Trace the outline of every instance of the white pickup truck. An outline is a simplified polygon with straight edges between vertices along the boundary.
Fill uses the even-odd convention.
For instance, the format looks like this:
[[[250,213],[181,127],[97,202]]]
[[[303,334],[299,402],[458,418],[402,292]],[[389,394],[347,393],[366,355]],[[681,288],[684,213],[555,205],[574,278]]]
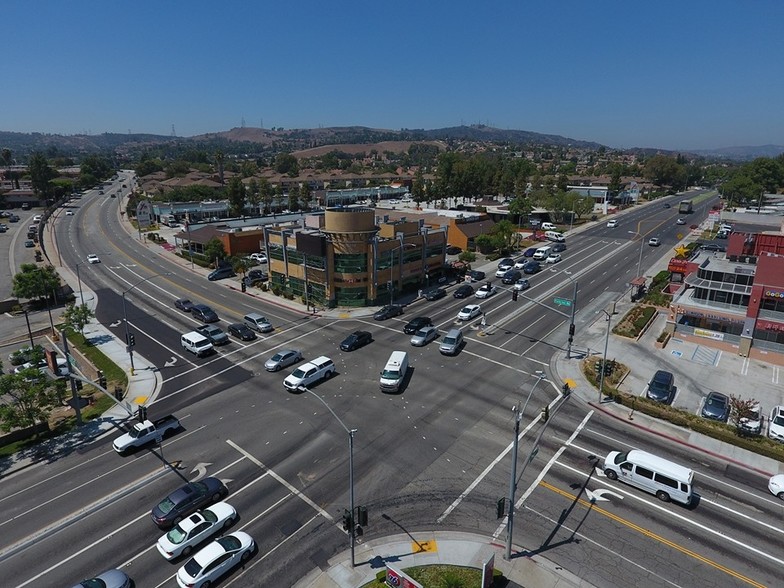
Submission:
[[[156,440],[167,436],[180,428],[180,422],[172,414],[152,422],[148,420],[135,424],[130,431],[117,438],[113,443],[114,450],[119,453],[123,453],[133,448],[137,448]]]

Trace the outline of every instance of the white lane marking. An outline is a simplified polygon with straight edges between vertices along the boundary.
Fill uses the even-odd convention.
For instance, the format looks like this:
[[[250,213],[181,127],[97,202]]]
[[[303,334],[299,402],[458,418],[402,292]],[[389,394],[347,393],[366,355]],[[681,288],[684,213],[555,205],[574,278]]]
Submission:
[[[641,497],[638,495],[621,488],[614,488],[615,491],[620,493],[631,499],[635,500],[678,520],[682,523],[695,527],[706,533],[721,538],[779,565],[784,565],[784,560],[775,557],[761,550],[750,546],[724,533],[715,530],[705,525],[696,522],[665,507]],[[572,472],[585,477],[586,473],[563,463],[557,462],[559,466]],[[618,486],[624,485],[619,483]]]
[[[586,425],[588,421],[595,412],[592,410],[587,413],[582,421],[575,429],[567,440],[554,454],[525,493],[519,498],[514,507],[517,511],[525,501],[536,488],[556,461],[573,441]],[[492,536],[496,538],[502,533],[508,522],[508,515],[498,527]]]
[[[283,485],[293,494],[305,502],[310,506],[318,513],[330,521],[334,523],[334,518],[305,495],[263,463],[238,445],[228,438],[226,442],[236,450],[258,466],[268,472],[276,480]]]
[[[471,492],[513,448],[514,439],[494,460],[490,462],[486,468],[469,485],[438,518],[436,523],[440,524]],[[523,438],[541,419],[541,415],[537,415],[519,435],[518,440]]]
[[[16,588],[21,588],[37,580],[46,574],[60,567],[64,564],[92,549],[97,545],[113,537],[133,524],[150,516],[149,513],[145,513],[133,519],[132,519],[120,527],[99,538],[92,543],[49,567],[20,585]],[[244,458],[239,459],[222,468],[215,473],[216,476],[222,472],[242,461]],[[88,513],[88,517],[96,513]]]

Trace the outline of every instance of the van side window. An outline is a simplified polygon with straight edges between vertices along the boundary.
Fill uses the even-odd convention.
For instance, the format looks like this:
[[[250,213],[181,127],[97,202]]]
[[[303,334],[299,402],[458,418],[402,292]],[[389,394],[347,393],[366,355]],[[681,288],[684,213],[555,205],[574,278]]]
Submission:
[[[656,473],[654,479],[655,481],[663,485],[676,489],[678,488],[678,482],[666,476]]]
[[[630,462],[625,462],[620,465],[620,469],[628,471],[631,471],[633,466]]]
[[[636,474],[642,477],[649,479],[653,479],[654,474],[653,471],[649,470],[649,469],[638,466],[637,466],[636,470]]]

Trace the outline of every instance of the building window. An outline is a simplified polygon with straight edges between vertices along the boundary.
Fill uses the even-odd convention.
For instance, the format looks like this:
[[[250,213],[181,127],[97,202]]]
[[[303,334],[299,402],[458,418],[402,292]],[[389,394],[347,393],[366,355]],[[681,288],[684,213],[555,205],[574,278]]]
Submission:
[[[344,288],[336,288],[336,300],[338,306],[365,306],[367,299],[367,289],[363,287],[361,288]]]
[[[303,263],[304,255],[295,249],[287,248],[288,263],[295,265],[302,265]]]
[[[269,244],[268,247],[269,251],[269,255],[271,259],[282,261],[284,260],[284,251],[282,246],[278,244]]]
[[[357,254],[335,254],[334,256],[335,272],[342,273],[365,273],[368,271],[367,262],[367,256],[364,252]]]

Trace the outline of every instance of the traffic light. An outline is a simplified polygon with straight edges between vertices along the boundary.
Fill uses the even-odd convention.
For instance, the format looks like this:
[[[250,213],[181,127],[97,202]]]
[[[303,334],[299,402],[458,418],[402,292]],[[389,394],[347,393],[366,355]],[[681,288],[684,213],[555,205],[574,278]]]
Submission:
[[[570,394],[571,390],[568,383],[564,383],[562,390],[563,396],[567,396]]]
[[[596,371],[597,375],[601,374],[602,370],[602,361],[596,361],[594,365],[595,373]]]
[[[368,512],[366,506],[358,506],[357,509],[357,514],[358,524],[361,528],[368,525]]]
[[[143,422],[148,419],[147,418],[147,407],[143,406],[140,405],[138,409],[138,418],[139,422]]]
[[[545,406],[542,410],[542,418],[545,423],[549,420],[549,405],[545,405]]]
[[[610,362],[605,362],[604,365],[604,375],[607,376],[611,375],[613,370],[612,365]]]
[[[513,290],[512,293],[512,299],[513,301],[517,301],[518,299],[518,292],[517,290]]]
[[[106,389],[107,383],[106,377],[103,372],[104,371],[98,370],[98,383],[100,387]]]
[[[77,391],[81,391],[83,387],[83,383],[81,380],[74,378],[75,388]]]
[[[344,509],[343,518],[343,529],[348,532],[352,529],[353,524],[351,511],[347,509]]]
[[[130,333],[127,336],[127,343],[129,347],[131,347],[135,346],[135,338],[134,334]]]
[[[241,292],[245,293],[247,288],[246,283],[244,280],[242,281],[241,282]]]
[[[504,517],[506,513],[506,499],[502,497],[498,499],[496,511],[497,519],[500,519]]]

